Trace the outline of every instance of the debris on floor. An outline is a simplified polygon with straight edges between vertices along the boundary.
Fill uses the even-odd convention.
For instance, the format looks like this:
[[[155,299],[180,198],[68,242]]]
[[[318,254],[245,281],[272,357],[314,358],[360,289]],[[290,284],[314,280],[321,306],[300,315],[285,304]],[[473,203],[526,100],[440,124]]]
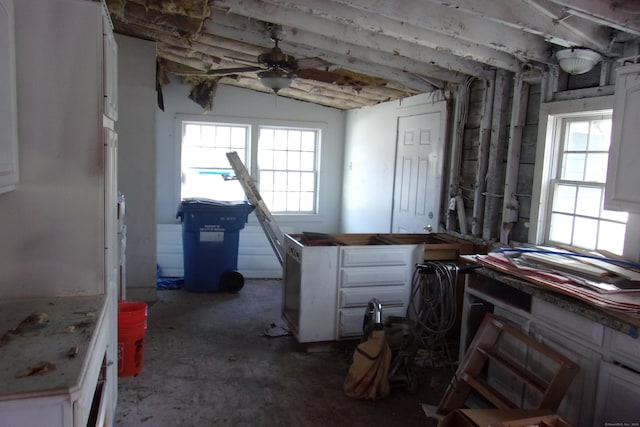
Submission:
[[[291,334],[291,333],[288,327],[282,324],[277,324],[272,322],[264,331],[264,335],[270,337],[278,337],[287,336]]]

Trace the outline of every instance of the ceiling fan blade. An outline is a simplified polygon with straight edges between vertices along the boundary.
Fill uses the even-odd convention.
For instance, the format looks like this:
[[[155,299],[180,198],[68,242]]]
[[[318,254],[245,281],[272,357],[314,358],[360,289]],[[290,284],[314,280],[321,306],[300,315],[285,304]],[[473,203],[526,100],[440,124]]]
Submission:
[[[342,78],[339,74],[332,72],[321,70],[314,69],[301,69],[297,70],[296,74],[298,78],[320,81],[322,82],[331,84],[340,82]]]
[[[229,68],[223,69],[211,69],[206,72],[207,75],[222,75],[238,73],[256,71],[265,69],[263,67],[253,66],[246,67]]]
[[[319,69],[327,69],[334,64],[332,64],[318,57],[309,57],[305,58],[297,59],[297,64],[299,69],[310,69],[314,68]]]

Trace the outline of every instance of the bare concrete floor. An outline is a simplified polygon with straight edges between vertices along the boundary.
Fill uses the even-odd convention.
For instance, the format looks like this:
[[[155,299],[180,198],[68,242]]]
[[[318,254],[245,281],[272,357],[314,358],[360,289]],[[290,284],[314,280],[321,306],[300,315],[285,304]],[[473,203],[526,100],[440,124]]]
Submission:
[[[236,294],[218,293],[192,293],[182,290],[158,290],[158,301],[148,307],[148,331],[145,336],[144,365],[139,375],[119,379],[119,395],[116,418],[116,426],[422,426],[435,426],[435,422],[424,415],[421,403],[437,404],[446,386],[449,375],[422,369],[417,377],[420,383],[418,392],[411,394],[404,388],[393,388],[390,397],[376,401],[356,400],[343,395],[342,387],[357,342],[337,342],[330,351],[312,352],[298,344],[293,336],[269,337],[263,333],[272,322],[283,324],[280,318],[282,282],[278,280],[247,280],[243,289]]]

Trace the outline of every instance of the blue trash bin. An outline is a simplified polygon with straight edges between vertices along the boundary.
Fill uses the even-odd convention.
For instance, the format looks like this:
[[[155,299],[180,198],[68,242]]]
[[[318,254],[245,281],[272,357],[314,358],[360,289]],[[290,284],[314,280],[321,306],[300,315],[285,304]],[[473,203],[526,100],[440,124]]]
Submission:
[[[254,207],[246,202],[228,202],[203,199],[184,199],[178,208],[176,217],[181,219],[182,225],[183,252],[184,266],[184,289],[195,292],[216,292],[221,291],[236,292],[240,290],[244,283],[244,278],[237,270],[239,231],[244,228],[249,214],[253,211]]]

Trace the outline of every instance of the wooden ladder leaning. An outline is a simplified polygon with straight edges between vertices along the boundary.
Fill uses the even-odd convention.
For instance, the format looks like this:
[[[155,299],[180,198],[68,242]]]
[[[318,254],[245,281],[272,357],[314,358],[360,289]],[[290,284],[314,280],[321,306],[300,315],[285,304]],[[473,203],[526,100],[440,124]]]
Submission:
[[[254,207],[256,215],[277,258],[282,266],[284,263],[284,235],[269,210],[262,198],[255,184],[255,182],[238,156],[236,151],[225,153],[243,189],[248,200]]]
[[[553,350],[528,336],[515,327],[510,325],[488,313],[484,319],[454,377],[439,404],[437,413],[446,414],[454,410],[463,408],[466,400],[473,390],[497,408],[501,409],[518,408],[519,406],[490,385],[483,377],[487,364],[493,362],[509,372],[525,385],[537,391],[542,396],[531,409],[546,409],[552,411],[556,411],[573,379],[578,374],[579,366]],[[501,352],[498,343],[499,339],[507,336],[521,342],[528,347],[529,352],[537,352],[552,362],[555,367],[549,379],[545,379],[528,369],[525,365],[518,362]]]

